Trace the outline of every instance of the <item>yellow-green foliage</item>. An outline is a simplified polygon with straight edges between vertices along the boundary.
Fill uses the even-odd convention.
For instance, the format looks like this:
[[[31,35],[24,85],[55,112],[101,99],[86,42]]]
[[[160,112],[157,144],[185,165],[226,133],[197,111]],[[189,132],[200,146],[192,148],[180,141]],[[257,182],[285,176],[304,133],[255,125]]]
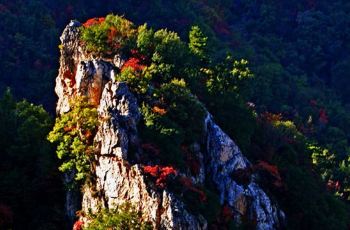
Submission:
[[[184,55],[185,47],[185,45],[181,40],[177,33],[169,31],[165,29],[157,30],[154,34],[154,38],[155,50],[153,54],[152,61],[159,64],[162,63],[168,63],[177,64],[176,62]]]
[[[333,165],[335,164],[335,155],[331,153],[328,149],[324,149],[316,145],[310,144],[309,143],[307,147],[311,154],[312,162],[314,165],[316,169],[324,180],[334,179],[335,178],[331,178]]]
[[[248,67],[248,61],[243,59],[239,60],[233,60],[231,56],[227,56],[226,60],[222,63],[218,64],[213,70],[207,69],[203,69],[203,73],[207,74],[208,79],[207,84],[208,90],[213,93],[217,93],[219,92],[223,93],[228,92],[238,92],[240,86],[244,80],[250,79],[254,76]]]
[[[141,217],[141,213],[136,211],[134,207],[127,203],[123,205],[117,209],[105,209],[101,211],[95,215],[90,215],[90,222],[87,227],[83,228],[85,230],[100,230],[104,229],[117,230],[124,230],[128,229],[137,230],[149,230],[153,227],[148,223],[142,222]]]
[[[124,69],[123,68],[122,72],[117,75],[116,78],[117,81],[123,81],[127,83],[131,91],[139,95],[145,94],[148,90],[149,88],[149,84],[152,76],[149,74],[145,74],[148,70],[146,69],[141,72],[143,73],[139,73],[130,67],[128,67]]]
[[[79,181],[86,179],[87,175],[89,174],[94,151],[93,142],[93,137],[98,123],[97,114],[97,110],[87,102],[87,99],[83,97],[78,97],[71,101],[71,107],[70,111],[56,118],[55,126],[48,136],[48,141],[59,144],[56,151],[59,160],[60,158],[63,162],[59,168],[61,172],[75,171],[75,180]]]
[[[189,35],[189,48],[191,52],[197,56],[202,60],[206,58],[207,58],[207,43],[208,37],[206,37],[198,26],[192,26]]]
[[[152,53],[154,38],[154,33],[153,29],[149,29],[147,28],[147,24],[145,24],[138,27],[137,44],[137,46],[141,53],[145,55],[149,55]]]

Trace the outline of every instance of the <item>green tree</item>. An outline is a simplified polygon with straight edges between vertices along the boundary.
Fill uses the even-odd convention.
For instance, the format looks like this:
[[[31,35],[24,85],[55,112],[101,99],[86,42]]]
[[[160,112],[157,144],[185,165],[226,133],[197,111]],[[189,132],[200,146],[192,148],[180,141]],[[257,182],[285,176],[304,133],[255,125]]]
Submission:
[[[199,59],[203,61],[207,59],[208,57],[208,50],[207,43],[208,37],[206,37],[198,26],[192,26],[190,31],[189,34],[189,43],[188,45],[191,52],[196,55]]]
[[[63,200],[64,196],[60,179],[56,171],[57,169],[55,158],[52,157],[53,149],[50,144],[45,138],[52,126],[52,120],[47,112],[41,107],[25,101],[16,102],[8,89],[0,99],[0,144],[1,148],[0,153],[0,203],[2,211],[4,207],[7,207],[13,215],[0,217],[0,229],[63,229]],[[51,199],[54,195],[57,199]]]
[[[153,54],[154,44],[154,32],[152,28],[148,29],[147,26],[147,24],[144,24],[138,27],[137,42],[137,47],[143,55],[147,55],[148,56],[152,54]]]
[[[59,159],[64,160],[59,169],[63,172],[68,172],[73,171],[75,174],[75,180],[86,182],[85,180],[90,178],[89,177],[91,170],[94,153],[93,139],[98,123],[97,112],[96,108],[91,105],[85,97],[75,97],[70,104],[71,108],[69,112],[63,114],[56,118],[55,126],[48,136],[48,140],[53,143],[57,143],[58,145],[56,152]]]

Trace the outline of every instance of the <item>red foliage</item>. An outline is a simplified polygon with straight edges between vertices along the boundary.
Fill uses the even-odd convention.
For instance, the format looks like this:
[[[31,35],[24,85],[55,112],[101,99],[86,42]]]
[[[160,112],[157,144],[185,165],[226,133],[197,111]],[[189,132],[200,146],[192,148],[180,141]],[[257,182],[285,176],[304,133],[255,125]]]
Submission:
[[[269,112],[265,112],[261,114],[261,116],[262,120],[266,121],[270,123],[276,122],[277,121],[281,121],[282,119],[282,115],[281,113],[277,114],[274,114]]]
[[[131,58],[125,62],[121,69],[122,71],[127,68],[129,67],[136,71],[142,71],[145,67],[145,65],[140,64],[140,59],[138,58],[133,57]]]
[[[131,49],[131,53],[133,56],[137,56],[139,53],[137,49]]]
[[[178,172],[171,166],[169,166],[161,168],[161,175],[165,175],[166,176],[171,174],[175,174],[174,175]]]
[[[329,119],[326,113],[325,109],[320,109],[319,114],[319,122],[323,124],[327,124],[329,120]]]
[[[340,191],[341,187],[341,185],[339,181],[334,182],[333,180],[328,180],[327,185],[327,190],[332,191]]]
[[[160,115],[164,115],[168,112],[163,108],[161,108],[157,106],[154,106],[152,109],[153,112],[156,113]]]
[[[83,26],[87,28],[87,27],[91,27],[91,26],[100,24],[105,21],[105,18],[103,17],[99,17],[101,18],[94,18],[88,19],[84,24],[83,22]]]
[[[172,175],[176,175],[177,173],[177,172],[174,168],[170,166],[171,167],[165,167],[161,168],[161,172],[159,176],[156,181],[156,185],[161,188],[164,188],[166,184],[165,184],[168,177],[168,176]]]
[[[112,44],[115,48],[119,48],[121,47],[120,43],[115,43],[115,38],[117,35],[118,34],[118,30],[114,27],[110,27],[108,33],[107,37],[107,41],[111,46]],[[116,44],[113,44],[114,43]]]
[[[76,82],[75,80],[76,70],[76,68],[73,73],[71,70],[67,70],[63,73],[63,77],[69,79],[70,81],[70,87],[74,86]]]
[[[155,156],[159,156],[160,154],[160,150],[158,146],[152,143],[145,143],[141,145],[141,148],[148,153],[149,153]]]
[[[144,166],[143,168],[145,173],[147,173],[154,177],[158,177],[159,175],[159,166],[157,165],[155,166]]]
[[[82,229],[84,222],[79,220],[75,222],[73,226],[73,230],[82,230],[83,228]]]
[[[145,61],[146,59],[146,57],[144,55],[140,54],[138,50],[136,49],[131,49],[131,53],[133,57],[135,57],[140,60]]]
[[[145,173],[150,174],[151,176],[156,178],[156,183],[157,187],[164,189],[166,185],[166,181],[170,175],[176,175],[177,173],[177,171],[171,166],[161,167],[163,166],[154,165],[156,166],[144,166],[143,168]]]
[[[91,139],[93,136],[92,132],[89,130],[87,130],[83,133],[84,135],[87,140],[91,140]]]
[[[68,126],[63,128],[65,132],[69,132],[76,129],[76,127],[74,126]]]

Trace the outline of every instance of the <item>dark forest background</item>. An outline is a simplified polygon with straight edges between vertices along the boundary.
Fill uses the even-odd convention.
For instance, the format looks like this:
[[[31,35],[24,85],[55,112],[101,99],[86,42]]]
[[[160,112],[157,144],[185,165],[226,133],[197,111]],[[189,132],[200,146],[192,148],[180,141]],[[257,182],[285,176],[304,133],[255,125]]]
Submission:
[[[283,188],[269,184],[264,185],[270,196],[277,200],[287,215],[287,229],[317,229],[322,226],[326,229],[347,229],[349,225],[350,165],[349,151],[350,105],[350,2],[343,0],[188,0],[167,1],[157,0],[148,1],[130,0],[118,1],[114,0],[96,1],[79,0],[71,1],[0,0],[0,92],[4,95],[0,101],[0,228],[27,229],[64,229],[64,193],[53,148],[46,140],[46,135],[52,127],[55,108],[54,80],[58,73],[60,34],[72,18],[83,22],[92,17],[98,17],[113,13],[124,16],[138,25],[145,23],[156,29],[165,28],[177,32],[184,41],[188,41],[188,34],[192,25],[198,25],[208,38],[208,47],[214,62],[221,62],[229,52],[236,59],[244,58],[249,61],[249,66],[255,77],[240,87],[240,99],[234,106],[226,107],[232,102],[233,98],[220,98],[209,108],[225,131],[231,135],[253,163],[268,162],[279,169],[284,184]],[[251,106],[256,116],[250,116]],[[289,139],[296,136],[297,140]]]

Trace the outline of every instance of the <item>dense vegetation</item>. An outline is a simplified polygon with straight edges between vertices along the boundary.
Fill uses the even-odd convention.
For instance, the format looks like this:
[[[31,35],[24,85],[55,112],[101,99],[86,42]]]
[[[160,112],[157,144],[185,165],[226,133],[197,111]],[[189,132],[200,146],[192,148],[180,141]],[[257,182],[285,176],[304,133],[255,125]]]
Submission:
[[[16,102],[8,89],[0,99],[0,141],[1,145],[0,178],[0,229],[61,229],[66,226],[62,223],[63,213],[62,211],[64,203],[62,186],[57,170],[57,166],[55,158],[52,154],[53,149],[45,139],[45,138],[52,126],[52,120],[42,106],[36,106],[26,101]],[[51,198],[56,196],[56,200]]]
[[[44,104],[46,109],[53,111],[54,104],[53,87],[58,61],[57,45],[59,33],[71,17],[82,21],[96,15],[103,15],[112,11],[125,15],[137,23],[147,22],[149,26],[134,27],[125,36],[131,43],[130,48],[138,48],[138,54],[126,53],[130,58],[127,66],[135,68],[125,68],[118,77],[127,81],[138,94],[146,95],[151,81],[158,81],[162,86],[157,89],[158,101],[144,100],[143,112],[146,118],[143,124],[144,137],[153,132],[165,131],[166,135],[156,140],[163,147],[191,141],[181,133],[191,132],[195,134],[199,131],[182,129],[183,124],[171,123],[173,119],[168,111],[177,112],[178,107],[164,107],[159,98],[166,97],[161,87],[171,87],[175,92],[191,90],[214,116],[219,125],[234,139],[254,163],[266,162],[277,167],[284,186],[275,186],[276,178],[269,172],[265,185],[269,191],[281,204],[287,214],[289,228],[317,229],[321,224],[324,228],[345,229],[350,186],[349,137],[348,130],[350,126],[349,103],[349,33],[348,29],[350,4],[343,0],[329,1],[322,0],[314,1],[202,1],[198,0],[184,1],[110,1],[106,2],[92,1],[56,1],[17,0],[0,2],[1,30],[0,41],[0,89],[11,86],[16,97]],[[94,37],[97,31],[88,31],[85,35],[87,47],[91,52],[102,52],[108,44],[108,30],[98,30],[103,43],[90,43],[89,39]],[[2,126],[4,139],[14,134],[9,122],[4,122]],[[177,156],[176,148],[159,150],[172,156]],[[165,30],[154,31],[148,27],[176,30],[179,35]],[[184,167],[185,161],[175,157],[177,167]],[[21,159],[11,157],[9,164],[18,165]],[[17,196],[14,188],[7,186],[13,200]],[[187,108],[185,104],[181,114],[186,122]],[[177,141],[169,143],[169,135],[174,133]],[[5,150],[10,142],[4,140],[1,145]],[[231,57],[226,55],[227,50],[233,51]],[[106,21],[107,26],[119,23]],[[180,40],[190,41],[188,47]],[[248,63],[244,60],[249,60],[249,72],[245,71]],[[1,164],[0,172],[8,168]],[[140,82],[137,74],[145,76]],[[28,181],[21,173],[21,180]],[[232,69],[238,69],[241,77]],[[207,84],[199,84],[203,78]],[[33,146],[36,142],[31,142],[26,146]],[[262,170],[260,174],[265,175],[267,170]],[[34,191],[29,197],[39,194]],[[23,203],[20,207],[31,207]],[[158,47],[149,46],[150,42]],[[7,159],[5,153],[2,158]]]
[[[152,226],[148,223],[141,223],[140,221],[141,217],[141,213],[137,212],[130,204],[124,204],[116,210],[104,210],[96,215],[91,215],[88,217],[92,220],[88,227],[84,228],[84,230],[96,230],[105,229],[122,230],[126,229],[141,230],[151,230]],[[75,226],[80,224],[82,223],[78,221],[75,224]]]

